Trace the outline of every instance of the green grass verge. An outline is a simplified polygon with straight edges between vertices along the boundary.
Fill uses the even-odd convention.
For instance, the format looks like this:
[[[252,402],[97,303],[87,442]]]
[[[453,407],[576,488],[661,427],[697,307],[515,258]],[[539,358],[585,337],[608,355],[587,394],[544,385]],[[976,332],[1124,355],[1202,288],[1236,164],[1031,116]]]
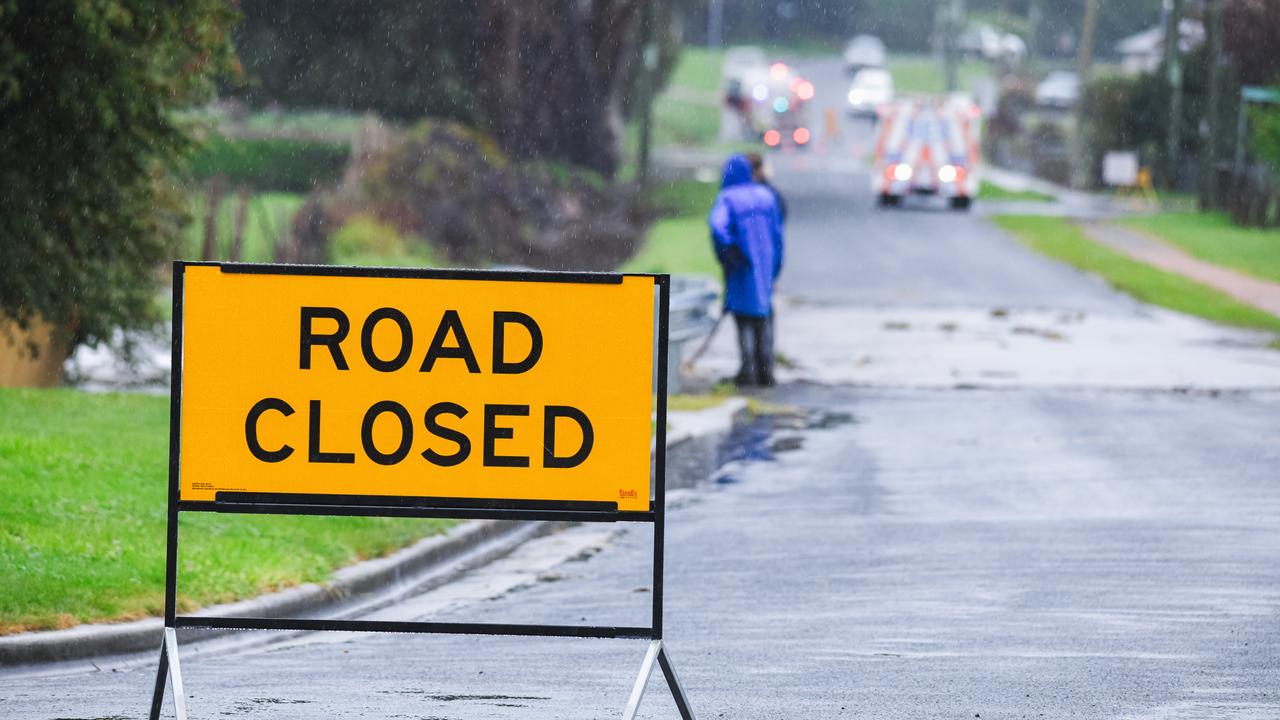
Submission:
[[[247,262],[273,262],[276,241],[284,236],[296,213],[304,201],[304,195],[293,193],[264,193],[251,196],[246,219],[241,260]],[[208,204],[207,196],[196,192],[191,196],[190,206],[191,220],[179,254],[182,259],[199,259],[203,245],[205,217]],[[236,218],[239,208],[239,196],[232,194],[224,197],[220,203],[216,222],[219,248],[217,256],[223,258],[228,257]]]
[[[1085,271],[1099,275],[1114,287],[1142,301],[1228,325],[1280,333],[1280,318],[1240,303],[1218,291],[1177,275],[1156,269],[1089,240],[1078,226],[1063,218],[1032,216],[996,216],[994,222],[1033,249]]]
[[[0,390],[0,633],[64,627],[87,621],[128,619],[161,614],[163,607],[167,480],[168,398],[126,394],[93,394],[70,390]],[[333,569],[366,558],[384,555],[419,538],[445,530],[453,521],[379,518],[328,518],[208,514],[200,513],[183,516],[179,604],[185,610],[327,578]]]
[[[655,146],[674,146],[703,147],[715,144],[719,138],[720,112],[717,106],[713,105],[686,101],[663,95],[656,99],[653,109],[653,137],[652,141]]]
[[[1204,261],[1232,268],[1263,279],[1280,283],[1280,229],[1241,228],[1232,224],[1228,216],[1222,213],[1162,213],[1125,219],[1124,224],[1145,231],[1182,248],[1192,255]]]
[[[654,188],[651,197],[652,204],[665,215],[672,217],[705,218],[709,212],[720,188],[718,183],[693,180],[682,180],[661,184]]]
[[[623,272],[649,272],[719,276],[720,270],[712,249],[706,217],[719,190],[719,184],[688,180],[660,184],[653,189],[650,201],[657,210],[667,216],[651,227],[639,252],[620,267]]]
[[[694,217],[664,219],[658,222],[651,228],[640,251],[621,266],[621,272],[646,272],[684,274],[700,274],[718,277],[720,270],[712,250],[706,219]]]
[[[886,64],[894,80],[895,93],[943,93],[946,89],[944,72],[942,62],[933,56],[925,55],[890,54]],[[985,62],[976,60],[963,60],[958,69],[959,88],[967,92],[972,86],[973,82],[990,74],[989,68]]]
[[[717,407],[724,404],[731,396],[726,393],[698,395],[685,394],[669,395],[668,400],[668,410],[676,412],[685,411],[699,411]]]
[[[1053,195],[1032,191],[1013,191],[982,179],[977,197],[980,200],[1006,200],[1029,201],[1052,201],[1056,199]]]
[[[678,60],[667,83],[668,87],[679,87],[718,95],[720,90],[721,72],[724,54],[723,50],[692,46],[687,46],[682,49]]]

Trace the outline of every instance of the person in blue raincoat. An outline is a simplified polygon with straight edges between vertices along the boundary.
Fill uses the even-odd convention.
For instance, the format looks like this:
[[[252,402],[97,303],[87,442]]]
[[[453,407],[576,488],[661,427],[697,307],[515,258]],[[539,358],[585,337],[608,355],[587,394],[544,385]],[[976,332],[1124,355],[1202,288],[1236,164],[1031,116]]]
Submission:
[[[774,384],[773,321],[772,299],[774,284],[781,270],[783,258],[783,241],[781,213],[774,193],[754,181],[751,164],[744,155],[733,155],[724,164],[722,188],[710,211],[709,224],[716,257],[724,270],[725,282],[724,309],[733,315],[737,326],[741,363],[735,382],[743,386]]]

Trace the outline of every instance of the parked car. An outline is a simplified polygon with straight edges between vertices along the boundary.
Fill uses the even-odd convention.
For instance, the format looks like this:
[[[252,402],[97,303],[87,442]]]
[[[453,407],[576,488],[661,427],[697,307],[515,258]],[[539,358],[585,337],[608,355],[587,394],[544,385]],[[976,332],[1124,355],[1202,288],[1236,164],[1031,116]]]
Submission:
[[[877,108],[892,101],[894,97],[894,85],[892,75],[884,68],[868,67],[860,70],[853,77],[847,96],[849,106],[848,111],[852,116],[867,117],[876,117]]]
[[[1035,98],[1037,104],[1047,107],[1066,108],[1074,107],[1079,98],[1080,92],[1079,80],[1076,73],[1068,71],[1053,71],[1036,87]]]
[[[886,50],[883,42],[874,36],[866,35],[860,35],[853,38],[846,47],[842,57],[847,74],[854,74],[864,68],[883,68],[886,60]]]

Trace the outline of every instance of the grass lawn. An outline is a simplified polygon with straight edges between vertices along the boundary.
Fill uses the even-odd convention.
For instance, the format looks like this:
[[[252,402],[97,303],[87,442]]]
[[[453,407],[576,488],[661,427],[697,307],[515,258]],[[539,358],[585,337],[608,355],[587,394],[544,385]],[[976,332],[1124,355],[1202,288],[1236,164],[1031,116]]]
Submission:
[[[1052,201],[1056,198],[1051,195],[1034,191],[1013,191],[982,179],[977,197],[980,200],[1008,200],[1031,201]]]
[[[929,93],[933,94],[946,92],[945,76],[941,60],[929,55],[890,54],[887,61],[887,67],[894,79],[894,88],[896,93]],[[975,80],[989,75],[990,71],[985,62],[976,60],[963,60],[958,69],[959,90],[968,91]]]
[[[275,243],[285,232],[304,200],[304,195],[292,193],[263,193],[252,195],[246,219],[241,260],[247,262],[271,262],[274,257]],[[184,259],[199,259],[202,248],[207,197],[197,192],[192,195],[190,207],[191,219],[180,255]],[[217,218],[217,232],[220,251],[215,255],[226,258],[231,242],[240,201],[237,195],[231,194],[221,200]]]
[[[70,390],[0,390],[0,634],[63,627],[94,620],[122,620],[161,614],[163,607],[167,480],[168,398],[130,394],[93,394]],[[384,555],[421,537],[443,531],[454,521],[380,518],[329,518],[204,514],[191,513],[182,518],[179,602],[184,610],[250,596],[304,582],[324,580],[333,569],[366,558]]]
[[[229,113],[199,109],[181,113],[182,117],[203,123],[224,133],[236,137],[275,138],[301,138],[324,139],[348,144],[359,130],[363,122],[362,116],[355,112],[294,110],[280,111],[255,111],[243,116],[232,117]]]
[[[1280,229],[1241,228],[1233,225],[1224,213],[1161,213],[1153,215],[1129,218],[1123,222],[1134,228],[1148,232],[1180,247],[1201,260],[1232,268],[1266,280],[1280,283]]]
[[[362,115],[351,112],[309,111],[294,110],[287,112],[269,112],[263,111],[251,113],[239,123],[248,132],[263,136],[274,135],[285,136],[323,137],[349,141],[359,130],[363,122]]]
[[[1063,218],[1030,216],[999,216],[994,219],[996,223],[1033,249],[1085,271],[1099,275],[1114,287],[1146,302],[1228,325],[1276,332],[1280,332],[1280,318],[1240,303],[1218,291],[1177,275],[1153,268],[1089,240],[1078,226]]]

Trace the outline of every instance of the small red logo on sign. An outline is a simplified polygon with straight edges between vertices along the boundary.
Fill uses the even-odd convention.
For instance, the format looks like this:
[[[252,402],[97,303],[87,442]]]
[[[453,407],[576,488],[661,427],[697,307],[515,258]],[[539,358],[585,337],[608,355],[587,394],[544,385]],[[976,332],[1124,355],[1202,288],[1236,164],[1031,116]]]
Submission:
[[[627,490],[619,489],[619,497],[623,499],[632,499],[637,498],[637,492],[634,490]]]

